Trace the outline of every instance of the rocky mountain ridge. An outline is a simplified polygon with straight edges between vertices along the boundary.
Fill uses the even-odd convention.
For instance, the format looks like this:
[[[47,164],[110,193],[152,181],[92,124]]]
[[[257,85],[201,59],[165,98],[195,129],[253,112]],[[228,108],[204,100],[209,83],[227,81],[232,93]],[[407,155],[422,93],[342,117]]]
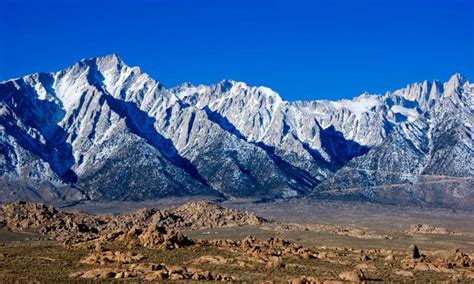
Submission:
[[[54,73],[39,73],[0,83],[0,196],[3,201],[24,200],[66,200],[97,199],[142,200],[168,196],[209,195],[232,197],[282,198],[307,195],[364,198],[386,202],[397,196],[378,187],[400,185],[402,194],[397,197],[409,203],[413,201],[449,205],[472,200],[473,152],[472,142],[473,100],[474,85],[457,73],[447,83],[433,82],[415,83],[383,96],[364,94],[351,100],[287,102],[269,88],[249,86],[245,83],[228,80],[209,86],[194,86],[188,83],[168,89],[136,67],[128,67],[116,54],[82,60],[71,67]],[[425,178],[432,179],[442,176],[434,188],[426,185]]]

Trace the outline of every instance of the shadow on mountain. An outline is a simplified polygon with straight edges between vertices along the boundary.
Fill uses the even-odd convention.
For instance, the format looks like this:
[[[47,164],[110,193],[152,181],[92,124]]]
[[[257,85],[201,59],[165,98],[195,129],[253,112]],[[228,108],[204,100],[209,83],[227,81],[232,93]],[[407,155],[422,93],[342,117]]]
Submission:
[[[345,139],[342,133],[336,130],[333,125],[325,129],[322,129],[321,133],[322,147],[330,156],[332,162],[329,162],[323,158],[319,152],[311,148],[309,144],[302,141],[300,141],[303,147],[312,157],[316,164],[335,172],[355,157],[360,156],[368,152],[370,148],[362,145],[354,141]],[[207,106],[203,108],[210,120],[216,123],[225,130],[233,134],[239,138],[252,144],[266,151],[267,153],[278,166],[284,172],[290,177],[307,186],[315,187],[320,182],[303,169],[296,167],[287,162],[280,156],[276,152],[276,148],[268,145],[262,142],[249,142],[246,138],[228,119],[217,112],[213,111]]]
[[[154,126],[155,122],[154,118],[149,116],[146,112],[140,110],[136,104],[131,102],[126,102],[117,99],[108,94],[105,94],[100,98],[105,100],[112,110],[118,114],[122,118],[124,118],[128,128],[136,135],[146,140],[146,142],[156,148],[173,164],[181,168],[205,185],[208,185],[206,180],[201,176],[193,164],[187,159],[179,155],[179,154],[173,143],[170,139],[164,137],[156,131]]]
[[[280,170],[286,174],[286,176],[296,181],[302,186],[311,189],[320,182],[317,180],[304,170],[294,166],[287,162],[281,157],[276,153],[276,148],[272,146],[267,145],[262,142],[251,142],[247,141],[246,137],[239,131],[235,125],[230,122],[227,118],[223,116],[219,113],[212,110],[207,106],[202,109],[206,112],[208,117],[211,121],[215,123],[225,130],[236,136],[236,137],[262,149],[263,149],[278,167]],[[299,187],[296,189],[301,192],[305,192]]]
[[[321,139],[322,147],[330,156],[332,161],[337,163],[335,170],[339,169],[341,167],[346,164],[355,157],[363,155],[368,152],[370,148],[362,145],[352,140],[345,139],[342,133],[336,130],[333,125],[321,131]]]
[[[108,93],[101,84],[103,82],[104,78],[98,70],[96,64],[91,64],[91,69],[88,75],[89,83],[94,86],[104,94],[100,97],[101,105],[105,99],[110,108],[122,118],[124,118],[127,126],[132,133],[144,139],[149,144],[157,149],[173,164],[183,169],[189,174],[203,184],[207,186],[208,184],[206,180],[201,176],[194,165],[187,159],[180,155],[171,140],[163,136],[156,130],[154,125],[156,121],[155,118],[149,116],[146,112],[141,110],[135,103],[117,99]]]
[[[281,157],[276,153],[276,148],[272,146],[267,145],[261,142],[252,142],[252,144],[266,151],[269,156],[284,173],[288,176],[295,180],[300,184],[307,187],[309,191],[310,190],[320,183],[320,182],[309,174],[309,173],[302,169],[294,166],[287,162]],[[301,192],[301,189],[298,190]]]
[[[228,119],[217,112],[213,111],[207,106],[206,105],[203,109],[206,113],[209,119],[214,122],[218,124],[222,128],[227,131],[235,135],[240,139],[247,141],[246,137],[243,135],[241,133]]]
[[[14,112],[18,119],[25,125],[33,128],[43,136],[47,143],[44,143],[32,137],[32,135],[14,123],[15,119],[12,117],[0,117],[0,122],[9,134],[14,137],[20,146],[36,155],[49,164],[52,170],[66,183],[77,183],[78,177],[71,168],[75,162],[71,145],[66,142],[67,136],[67,132],[57,124],[64,118],[65,112],[60,105],[52,101],[39,99],[36,90],[24,82],[24,78],[14,81],[22,87],[18,90],[15,86],[13,81],[0,85],[0,99]],[[54,80],[51,74],[40,73],[39,79],[46,90],[50,95],[57,97],[52,87]]]

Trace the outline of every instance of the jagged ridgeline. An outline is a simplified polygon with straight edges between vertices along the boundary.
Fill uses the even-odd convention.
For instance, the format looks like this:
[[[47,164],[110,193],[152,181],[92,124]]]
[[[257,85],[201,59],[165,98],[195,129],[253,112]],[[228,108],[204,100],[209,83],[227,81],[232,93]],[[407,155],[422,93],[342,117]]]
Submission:
[[[116,54],[103,57],[82,60],[71,67],[54,73],[39,73],[0,83],[0,201],[27,200],[141,200],[172,196],[209,195],[228,197],[285,198],[297,196],[310,196],[318,198],[366,199],[383,202],[467,207],[474,204],[473,175],[474,171],[473,134],[474,85],[457,73],[447,83],[433,82],[414,83],[394,92],[383,95],[364,94],[351,100],[287,102],[269,88],[249,86],[245,83],[226,80],[211,86],[183,84],[169,90],[136,67],[128,67]]]

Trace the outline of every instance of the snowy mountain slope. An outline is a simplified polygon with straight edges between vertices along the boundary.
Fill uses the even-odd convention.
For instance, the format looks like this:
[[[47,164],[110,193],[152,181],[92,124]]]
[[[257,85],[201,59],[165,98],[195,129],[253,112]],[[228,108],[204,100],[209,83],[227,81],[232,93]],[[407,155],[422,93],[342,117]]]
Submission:
[[[269,195],[274,196],[282,194],[288,190],[309,191],[315,183],[295,183],[284,175],[268,154],[261,149],[242,140],[228,132],[210,119],[208,113],[190,106],[182,102],[152,79],[138,71],[127,76],[127,71],[118,72],[116,65],[123,65],[120,59],[114,57],[108,61],[114,61],[113,65],[109,62],[104,67],[99,61],[97,70],[105,79],[100,79],[105,87],[104,91],[114,98],[116,104],[123,104],[124,100],[127,106],[121,113],[127,113],[130,118],[129,128],[134,129],[141,133],[143,137],[160,135],[165,138],[158,141],[153,141],[152,137],[148,137],[148,142],[157,148],[163,148],[162,152],[171,154],[174,161],[179,155],[178,165],[188,170],[195,178],[224,194],[232,196],[249,196]]]
[[[27,192],[34,189],[40,188],[42,185],[50,183],[54,186],[62,186],[62,180],[60,176],[64,174],[56,163],[51,165],[42,159],[38,159],[38,155],[44,157],[49,156],[53,161],[54,158],[44,143],[44,139],[41,134],[34,130],[28,129],[4,103],[0,101],[0,173],[2,177],[0,184],[0,193],[4,199],[15,198],[15,194],[19,191]],[[30,189],[27,184],[18,183],[20,179],[29,181]],[[14,187],[18,190],[12,192],[5,190],[10,186]]]
[[[401,124],[383,141],[381,145],[373,148],[367,154],[354,159],[331,177],[318,186],[314,194],[319,195],[331,195],[363,197],[378,201],[400,203],[400,199],[407,203],[415,201],[434,204],[447,204],[459,206],[471,206],[474,200],[473,183],[474,169],[473,124],[474,120],[473,111],[474,86],[457,73],[444,86],[445,91],[437,97],[432,106],[414,121]]]
[[[265,87],[252,87],[242,82],[225,80],[215,85],[209,86],[193,86],[188,82],[170,90],[185,102],[211,114],[211,118],[225,129],[250,142],[274,148],[277,155],[290,164],[304,170],[318,180],[323,180],[354,157],[364,154],[372,147],[380,144],[389,134],[395,126],[407,122],[412,122],[432,104],[443,90],[437,82],[432,83],[412,84],[403,89],[381,96],[364,94],[351,100],[331,101],[308,101],[284,102],[278,94]]]
[[[50,74],[40,73],[0,83],[0,158],[0,185],[5,185],[0,195],[14,198],[20,183],[25,190],[17,196],[46,195],[50,198],[131,199],[139,200],[174,195],[210,194],[227,196],[274,198],[306,195],[316,187],[317,194],[329,194],[327,186],[333,187],[332,193],[339,196],[349,189],[359,188],[357,196],[373,197],[376,187],[386,184],[419,184],[428,177],[439,176],[457,177],[456,184],[472,175],[472,169],[461,163],[472,153],[472,85],[458,74],[444,85],[436,81],[410,84],[405,88],[381,96],[364,94],[351,100],[287,102],[269,88],[249,86],[245,83],[228,80],[209,86],[196,86],[186,83],[168,90],[137,67],[128,67],[116,54],[102,57],[82,60],[69,68]],[[380,175],[399,167],[403,175]],[[462,120],[464,128],[457,127]]]
[[[32,139],[41,141],[32,148],[28,148],[42,164],[49,165],[64,185],[75,184],[91,199],[143,199],[174,195],[201,194],[219,194],[216,190],[230,196],[279,196],[307,192],[316,184],[312,180],[307,181],[298,174],[298,170],[275,163],[274,159],[264,150],[237,137],[210,120],[206,112],[185,104],[136,67],[129,68],[116,55],[84,60],[71,67],[53,74],[36,74],[1,84],[2,101],[18,115],[18,123],[24,123],[28,131],[41,133]],[[21,165],[12,164],[7,173],[23,180],[19,173]],[[43,180],[51,180],[51,176],[47,173]],[[2,125],[9,125],[12,121],[7,119]],[[11,134],[11,130],[6,128],[4,133]],[[47,151],[52,145],[51,154]]]
[[[55,187],[64,187],[71,184],[78,184],[84,188],[84,194],[92,198],[103,198],[114,199],[119,198],[140,199],[166,196],[170,193],[177,194],[208,193],[213,191],[201,183],[180,167],[175,165],[176,161],[169,155],[164,156],[160,150],[152,147],[127,123],[128,118],[122,117],[118,105],[111,107],[111,100],[93,85],[83,84],[72,85],[65,93],[61,91],[61,84],[72,78],[76,82],[88,77],[92,74],[87,70],[74,76],[64,76],[60,73],[55,75],[47,74],[37,74],[2,84],[0,90],[4,104],[16,119],[5,117],[0,122],[3,127],[3,134],[22,146],[22,150],[27,150],[36,156],[31,159],[45,168],[50,169],[55,174],[45,173],[38,167],[28,175],[39,175],[41,181],[46,181]],[[16,162],[13,158],[17,155],[14,151],[7,160],[11,161],[9,169],[6,173],[10,179],[29,184],[30,178],[26,178],[21,173],[32,165]],[[137,163],[122,164],[121,168],[128,169],[127,174],[118,175],[117,168],[109,165],[119,152],[121,161],[128,159]],[[140,165],[139,155],[132,152],[140,147],[145,149],[139,153],[148,155]],[[128,177],[133,172],[139,173],[141,177],[135,174],[133,179]],[[121,190],[129,193],[113,194]],[[151,170],[153,175],[145,175]],[[75,96],[78,92],[82,96]]]

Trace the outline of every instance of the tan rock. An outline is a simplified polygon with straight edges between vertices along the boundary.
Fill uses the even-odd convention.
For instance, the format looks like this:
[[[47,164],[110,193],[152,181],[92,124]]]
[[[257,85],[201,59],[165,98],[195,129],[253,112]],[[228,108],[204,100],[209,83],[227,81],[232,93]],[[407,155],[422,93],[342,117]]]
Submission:
[[[365,278],[364,273],[360,270],[355,270],[353,271],[348,271],[340,273],[339,276],[340,279],[346,281],[360,281],[365,280]]]
[[[166,272],[162,270],[158,270],[160,271],[155,271],[147,273],[144,279],[150,281],[162,280],[166,279],[168,275],[167,272]]]
[[[201,280],[202,278],[201,279],[201,274],[199,272],[195,272],[195,274],[194,272],[191,278],[193,280]]]
[[[212,280],[212,276],[210,272],[209,271],[205,271],[201,273],[201,277],[202,276],[204,280]]]
[[[412,277],[414,276],[413,272],[404,270],[399,270],[394,273],[397,275],[399,275],[405,277]]]
[[[302,284],[304,283],[302,278],[300,277],[296,277],[298,278],[294,278],[287,281],[288,283],[289,284]]]
[[[182,274],[187,272],[186,268],[181,266],[173,265],[175,266],[166,266],[166,269],[170,275],[173,274]]]
[[[81,274],[82,276],[84,272],[80,271],[78,272],[70,273],[69,276],[71,278],[76,278],[81,276]]]
[[[284,265],[281,257],[277,256],[270,256],[266,265],[267,268],[272,269],[277,269],[283,267],[284,267]]]
[[[169,273],[168,280],[174,281],[186,279],[186,276],[180,273],[171,273],[170,275]]]
[[[122,272],[120,271],[115,271],[114,269],[110,268],[97,268],[99,269],[94,269],[87,271],[83,272],[80,276],[81,278],[90,279],[104,279],[115,278],[118,272]]]
[[[99,278],[101,274],[98,272],[94,270],[90,270],[92,271],[87,271],[82,273],[80,276],[81,278],[90,279],[95,279]]]
[[[430,266],[426,263],[423,263],[419,262],[421,263],[416,263],[414,269],[421,271],[428,271],[430,270]]]
[[[105,251],[104,247],[103,247],[102,243],[98,242],[96,243],[95,244],[95,251],[97,252],[101,252]]]
[[[202,256],[192,261],[192,263],[199,264],[203,264],[205,263],[217,265],[223,265],[227,263],[227,261],[224,257],[220,256],[204,255],[206,256]]]
[[[468,271],[469,272],[465,272],[464,276],[470,279],[474,279],[474,272]]]
[[[376,266],[372,263],[362,263],[360,264],[359,264],[354,267],[356,270],[369,271],[374,271],[376,270]]]
[[[417,225],[412,225],[407,231],[407,233],[412,234],[436,234],[449,235],[456,234],[456,233],[447,229],[442,227],[438,227],[427,224],[415,224]]]
[[[117,272],[116,276],[115,274],[115,278],[119,279],[124,278],[125,278],[125,272],[121,271],[119,272]]]
[[[456,266],[461,267],[470,267],[472,264],[471,260],[469,256],[458,249],[456,249],[453,253],[451,257],[452,262],[456,264]]]

